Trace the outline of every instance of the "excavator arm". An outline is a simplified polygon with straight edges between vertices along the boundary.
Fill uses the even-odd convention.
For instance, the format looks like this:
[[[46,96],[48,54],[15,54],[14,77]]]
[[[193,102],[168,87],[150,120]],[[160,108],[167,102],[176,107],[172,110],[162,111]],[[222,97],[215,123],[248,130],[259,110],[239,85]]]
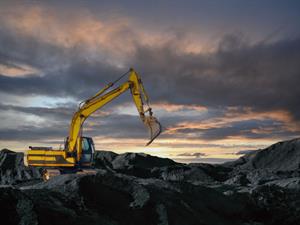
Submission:
[[[159,135],[161,131],[161,127],[159,123],[153,115],[151,108],[149,106],[149,99],[145,91],[144,87],[140,78],[138,74],[132,69],[130,69],[129,79],[118,87],[114,89],[107,92],[106,91],[112,87],[114,83],[109,84],[101,90],[95,95],[81,104],[77,112],[73,116],[70,128],[66,151],[69,153],[73,153],[77,152],[77,160],[79,161],[81,157],[82,153],[81,139],[81,134],[84,121],[93,113],[101,108],[105,105],[113,100],[128,90],[130,90],[134,102],[139,113],[139,115],[143,123],[150,129],[150,133],[151,137],[149,142],[146,144],[148,145]],[[144,100],[149,107],[145,110]]]

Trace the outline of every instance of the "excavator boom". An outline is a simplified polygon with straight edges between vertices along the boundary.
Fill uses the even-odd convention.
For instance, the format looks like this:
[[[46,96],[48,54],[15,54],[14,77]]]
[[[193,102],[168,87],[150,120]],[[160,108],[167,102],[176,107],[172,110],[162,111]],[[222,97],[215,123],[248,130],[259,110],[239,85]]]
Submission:
[[[130,89],[132,97],[138,111],[140,117],[143,123],[149,128],[150,132],[150,141],[146,144],[148,145],[159,135],[161,131],[161,127],[157,119],[152,116],[152,110],[149,106],[149,99],[145,91],[144,87],[140,78],[138,74],[132,69],[129,70],[129,79],[124,83],[118,87],[110,91],[105,93],[105,92],[114,85],[111,83],[101,90],[94,96],[81,104],[78,111],[73,116],[70,128],[69,135],[69,140],[67,150],[69,152],[73,152],[77,150],[77,159],[79,162],[81,155],[81,143],[80,138],[84,121],[93,113],[101,108],[108,103],[115,99],[120,95]],[[148,109],[145,109],[144,100],[148,106]],[[158,124],[158,126],[154,125]]]

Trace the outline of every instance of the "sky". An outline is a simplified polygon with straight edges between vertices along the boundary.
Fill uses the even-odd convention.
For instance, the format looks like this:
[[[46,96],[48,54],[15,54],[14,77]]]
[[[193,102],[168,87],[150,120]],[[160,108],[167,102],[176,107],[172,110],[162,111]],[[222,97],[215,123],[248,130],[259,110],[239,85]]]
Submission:
[[[150,147],[144,147],[149,135],[139,118],[129,91],[94,114],[84,123],[84,135],[93,137],[97,149],[118,152],[143,152],[184,162],[203,162],[218,163],[237,158],[246,152],[266,147],[278,141],[300,137],[300,2],[295,0],[210,0],[112,1],[80,0],[48,1],[28,0],[10,1],[0,0],[0,149],[5,148],[23,152],[30,146],[48,146],[59,147],[67,136],[72,116],[80,102],[94,95],[97,91],[132,67],[139,73],[147,90],[154,113],[163,126],[163,133]]]

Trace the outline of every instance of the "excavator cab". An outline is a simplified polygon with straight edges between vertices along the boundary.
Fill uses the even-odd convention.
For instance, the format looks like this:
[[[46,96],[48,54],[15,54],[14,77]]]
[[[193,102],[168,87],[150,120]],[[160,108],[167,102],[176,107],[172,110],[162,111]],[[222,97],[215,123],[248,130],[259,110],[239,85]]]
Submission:
[[[82,138],[81,136],[81,145],[82,151],[80,160],[78,164],[78,166],[83,167],[88,167],[92,166],[95,152],[95,148],[93,140],[91,137],[87,137],[83,136]],[[68,149],[69,137],[67,137],[65,141],[65,150],[67,150]]]
[[[95,151],[94,143],[92,138],[90,137],[82,137],[82,154],[79,164],[84,167],[85,166],[91,166],[93,162]]]

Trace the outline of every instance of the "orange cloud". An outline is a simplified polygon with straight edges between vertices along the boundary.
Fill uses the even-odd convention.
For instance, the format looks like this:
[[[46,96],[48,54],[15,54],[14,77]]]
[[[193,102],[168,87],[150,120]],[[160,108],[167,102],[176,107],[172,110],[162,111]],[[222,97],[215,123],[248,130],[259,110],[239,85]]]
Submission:
[[[66,48],[73,48],[82,47],[88,53],[88,57],[93,57],[100,60],[105,60],[109,63],[113,63],[119,66],[128,61],[128,56],[132,56],[135,52],[138,45],[151,46],[155,46],[160,47],[167,44],[176,43],[176,52],[181,53],[198,53],[202,51],[201,37],[190,37],[187,35],[181,38],[177,37],[176,33],[146,28],[142,26],[132,18],[118,14],[119,15],[111,15],[107,18],[98,18],[86,9],[77,10],[73,12],[72,9],[66,9],[62,11],[48,7],[39,5],[31,6],[26,6],[22,5],[9,10],[11,13],[4,13],[0,18],[5,25],[15,32],[24,35],[41,40],[41,41]]]
[[[129,53],[132,51],[131,46],[127,43],[131,41],[126,36],[126,32],[122,33],[122,31],[128,30],[128,18],[122,18],[106,21],[102,21],[93,17],[88,11],[84,10],[75,13],[69,12],[65,14],[49,8],[43,8],[39,6],[32,6],[34,7],[16,9],[14,16],[7,19],[6,22],[12,29],[23,34],[37,38],[45,42],[47,42],[67,48],[72,48],[79,45],[87,47],[87,51],[91,51],[96,49],[99,50],[117,53],[119,51]],[[127,42],[126,46],[123,42]]]
[[[24,76],[40,74],[40,72],[39,70],[28,65],[23,64],[13,65],[8,65],[0,64],[0,74],[7,76],[14,77],[24,77]]]
[[[238,121],[242,121],[254,119],[259,120],[265,120],[270,119],[276,121],[282,122],[284,125],[284,129],[290,131],[295,132],[300,131],[300,123],[295,121],[294,120],[292,114],[286,110],[276,110],[259,112],[253,111],[254,110],[250,107],[244,107],[241,112],[237,107],[230,107],[226,114],[225,113],[225,118],[234,120],[232,122]]]
[[[201,112],[203,111],[207,111],[207,108],[204,106],[192,104],[192,105],[174,104],[169,103],[165,102],[159,102],[151,105],[154,105],[152,106],[158,109],[162,109],[168,112],[173,112],[183,110],[192,110]]]
[[[256,112],[252,110],[254,109],[249,108],[245,108],[241,109],[236,107],[229,107],[227,111],[224,116],[212,118],[198,122],[183,122],[179,123],[174,126],[167,129],[166,133],[170,134],[174,134],[180,129],[202,129],[221,128],[231,123],[252,120],[272,120],[277,121],[283,123],[283,130],[294,132],[300,131],[300,126],[299,122],[294,121],[292,115],[288,111],[284,110],[277,110],[261,112]],[[264,128],[264,130],[258,128],[252,131],[255,133],[271,133],[273,128]]]

